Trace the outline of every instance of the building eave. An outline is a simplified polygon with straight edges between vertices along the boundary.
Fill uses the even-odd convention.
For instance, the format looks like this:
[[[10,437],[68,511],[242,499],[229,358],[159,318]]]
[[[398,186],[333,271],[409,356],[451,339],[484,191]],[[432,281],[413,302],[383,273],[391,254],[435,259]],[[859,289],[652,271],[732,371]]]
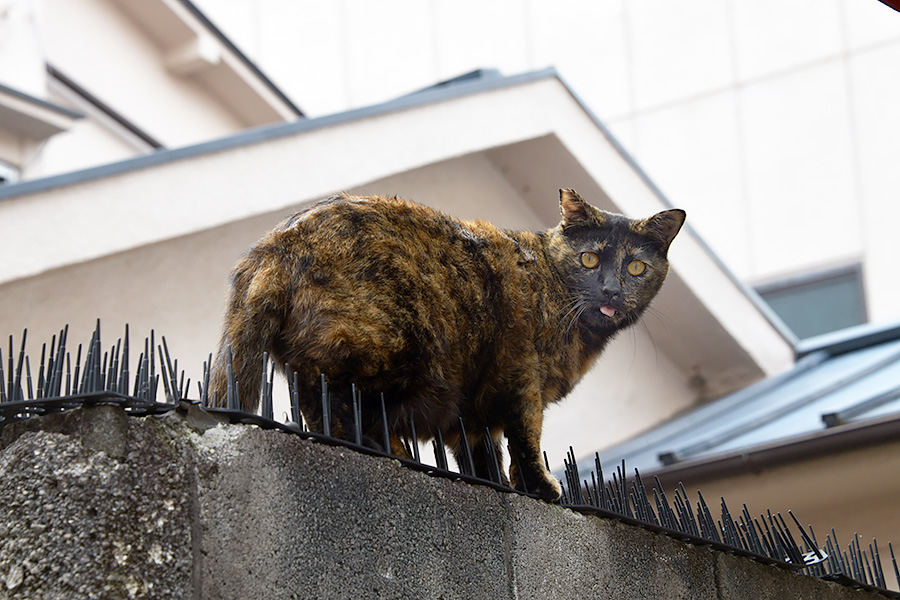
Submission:
[[[59,132],[65,131],[72,127],[83,115],[46,101],[6,86],[0,84],[0,130],[4,130],[31,140],[40,141],[44,140]]]
[[[99,166],[17,183],[0,187],[0,201],[38,193],[162,165],[174,162],[239,148],[379,117],[440,102],[451,101],[458,98],[517,86],[545,79],[557,77],[556,69],[549,68],[505,77],[472,80],[449,87],[431,88],[382,103],[320,117],[256,127],[226,137],[179,148],[166,149],[153,153]]]
[[[292,121],[304,116],[301,110],[189,0],[113,0],[157,45],[165,58],[167,68],[173,73],[191,79],[225,104],[250,126],[283,121]]]

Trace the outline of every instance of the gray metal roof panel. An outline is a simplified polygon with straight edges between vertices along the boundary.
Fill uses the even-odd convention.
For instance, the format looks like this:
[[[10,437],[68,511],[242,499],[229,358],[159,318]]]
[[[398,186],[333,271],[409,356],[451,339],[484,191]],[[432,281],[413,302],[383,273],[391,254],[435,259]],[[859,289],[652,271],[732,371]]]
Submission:
[[[667,461],[694,461],[764,446],[827,431],[823,415],[837,413],[844,423],[858,423],[889,415],[900,413],[900,330],[895,324],[887,327],[865,326],[806,343],[808,350],[791,371],[761,382],[675,418],[649,432],[599,453],[604,464],[616,464],[624,459],[629,466],[648,472],[665,466],[659,455],[667,455]],[[584,458],[583,463],[592,462],[593,458]]]

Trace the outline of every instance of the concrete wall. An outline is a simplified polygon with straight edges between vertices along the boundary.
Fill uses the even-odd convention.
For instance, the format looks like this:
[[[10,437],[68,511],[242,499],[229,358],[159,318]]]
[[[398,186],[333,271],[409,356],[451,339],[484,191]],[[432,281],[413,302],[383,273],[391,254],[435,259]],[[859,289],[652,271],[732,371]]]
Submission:
[[[201,417],[128,418],[118,408],[102,407],[46,417],[3,427],[0,439],[0,599],[76,597],[139,598],[549,598],[565,597],[760,600],[783,598],[819,600],[879,597],[701,547],[697,547],[613,521],[585,516],[532,499],[429,476],[403,468],[398,463],[247,426],[206,427]]]

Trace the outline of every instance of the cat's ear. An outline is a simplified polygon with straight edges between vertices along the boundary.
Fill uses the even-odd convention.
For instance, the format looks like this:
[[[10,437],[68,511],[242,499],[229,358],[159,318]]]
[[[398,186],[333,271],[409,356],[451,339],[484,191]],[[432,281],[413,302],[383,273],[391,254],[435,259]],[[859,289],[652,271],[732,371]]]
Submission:
[[[653,238],[660,242],[663,253],[666,253],[671,243],[682,227],[686,218],[686,214],[684,210],[678,209],[670,209],[659,213],[647,219],[638,222],[640,232]]]
[[[562,226],[567,227],[583,224],[587,224],[590,221],[589,206],[575,190],[571,189],[560,189],[560,209],[562,217]]]

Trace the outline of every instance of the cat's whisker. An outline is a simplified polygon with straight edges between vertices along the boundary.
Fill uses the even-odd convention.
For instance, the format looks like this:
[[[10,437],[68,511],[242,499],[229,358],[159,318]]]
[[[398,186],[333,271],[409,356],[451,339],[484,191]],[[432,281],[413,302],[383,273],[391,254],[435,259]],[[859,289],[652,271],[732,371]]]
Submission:
[[[575,324],[583,314],[586,309],[588,304],[585,298],[579,294],[570,299],[568,303],[562,309],[568,309],[565,314],[560,318],[558,328],[563,329],[562,333],[564,337],[568,337]]]
[[[670,336],[670,330],[669,328],[670,320],[666,314],[659,310],[652,307],[652,305],[645,310],[645,315],[653,316],[662,327],[666,336]],[[642,316],[641,320],[644,327],[649,333],[650,327],[643,321],[645,320]]]
[[[659,349],[652,332],[650,328],[646,326],[646,323],[643,323],[643,319],[641,319],[643,325],[650,339],[651,345],[654,351],[655,364],[658,370],[659,368],[659,361],[660,363],[659,354]]]
[[[573,316],[567,328],[565,334],[567,338],[575,325],[580,319],[583,313],[588,309],[589,305],[586,301],[579,305],[577,313]]]
[[[568,299],[563,305],[559,312],[562,313],[565,311],[560,318],[559,321],[560,324],[564,322],[567,317],[574,311],[576,310],[579,304],[583,302],[583,298],[579,295],[577,295]]]

